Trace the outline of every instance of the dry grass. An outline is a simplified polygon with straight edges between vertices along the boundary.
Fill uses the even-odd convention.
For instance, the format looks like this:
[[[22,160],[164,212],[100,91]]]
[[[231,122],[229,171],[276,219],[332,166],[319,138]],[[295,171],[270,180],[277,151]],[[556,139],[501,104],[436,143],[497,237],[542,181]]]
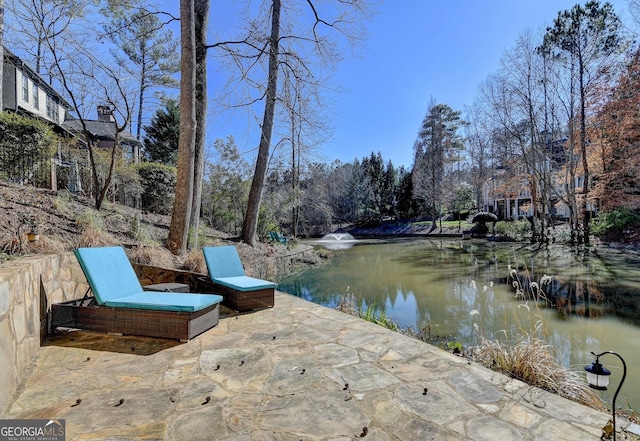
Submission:
[[[195,249],[187,253],[183,261],[182,268],[183,269],[190,272],[194,272],[204,274],[208,273],[204,256],[201,249]]]
[[[57,239],[42,235],[40,235],[37,241],[29,242],[27,232],[21,232],[20,235],[9,233],[4,233],[0,239],[0,252],[7,255],[43,254],[63,253],[68,247],[68,245]]]
[[[356,299],[354,295],[349,292],[349,288],[347,288],[347,292],[339,298],[339,302],[336,308],[339,311],[357,317],[359,314],[359,310],[356,304]]]
[[[107,232],[101,229],[97,229],[92,227],[85,227],[82,232],[82,233],[78,239],[77,246],[78,248],[83,247],[95,247],[114,246],[120,244],[114,236]]]
[[[553,353],[554,347],[536,338],[524,338],[514,345],[509,345],[496,340],[490,340],[481,336],[479,345],[472,348],[470,356],[477,362],[495,371],[501,372],[509,376],[520,380],[528,384],[548,391],[558,395],[599,410],[604,410],[604,406],[595,391],[589,387],[584,379],[580,374],[565,367],[559,363]]]
[[[21,243],[18,236],[15,233],[5,232],[0,238],[0,249],[4,254],[11,255],[16,255],[20,254],[22,250]],[[26,235],[23,235],[25,242],[26,240]]]
[[[41,234],[39,240],[34,242],[28,242],[29,251],[28,252],[36,254],[57,254],[62,253],[68,249],[68,244],[65,243],[55,238],[50,237],[42,235]]]
[[[133,249],[127,252],[129,259],[133,262],[146,265],[163,268],[171,269],[175,268],[175,259],[172,253],[167,249],[159,245],[151,245],[147,246],[141,246]]]

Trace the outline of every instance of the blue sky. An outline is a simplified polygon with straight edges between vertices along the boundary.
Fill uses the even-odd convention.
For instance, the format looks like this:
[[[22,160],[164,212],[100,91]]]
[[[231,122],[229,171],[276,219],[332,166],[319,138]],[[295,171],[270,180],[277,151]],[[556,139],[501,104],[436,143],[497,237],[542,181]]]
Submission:
[[[387,0],[378,5],[378,14],[366,25],[370,36],[356,59],[345,58],[336,73],[336,82],[346,91],[332,96],[335,105],[331,123],[334,128],[333,137],[322,146],[320,160],[328,162],[337,159],[346,162],[380,151],[385,161],[391,160],[395,166],[411,166],[413,143],[431,97],[460,111],[473,102],[479,84],[498,68],[500,58],[505,50],[514,45],[518,36],[527,29],[536,31],[550,25],[560,10],[570,9],[577,1],[548,0]],[[247,130],[247,116],[237,113],[213,120],[210,129],[210,141],[232,135],[242,151],[257,146],[258,134]],[[628,0],[617,0],[611,2],[626,23],[628,15]],[[213,1],[211,11],[211,23],[221,16],[216,10],[218,3]]]

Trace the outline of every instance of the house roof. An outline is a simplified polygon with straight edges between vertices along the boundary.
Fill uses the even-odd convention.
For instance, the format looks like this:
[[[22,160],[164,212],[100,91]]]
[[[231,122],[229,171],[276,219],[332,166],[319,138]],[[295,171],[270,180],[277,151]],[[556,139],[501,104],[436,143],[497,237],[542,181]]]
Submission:
[[[57,98],[62,106],[69,110],[73,110],[73,106],[70,104],[46,81],[33,69],[5,46],[3,46],[4,52],[4,59],[12,64],[30,77],[32,81],[38,85],[41,89],[45,90],[48,94]]]
[[[116,129],[115,122],[95,120],[84,120],[87,129],[92,136],[98,139],[113,140]],[[83,130],[81,121],[78,118],[64,121],[63,126],[67,128],[72,132],[77,134],[82,133]],[[137,139],[128,131],[124,130],[119,135],[122,142],[128,145],[141,147],[142,143]]]

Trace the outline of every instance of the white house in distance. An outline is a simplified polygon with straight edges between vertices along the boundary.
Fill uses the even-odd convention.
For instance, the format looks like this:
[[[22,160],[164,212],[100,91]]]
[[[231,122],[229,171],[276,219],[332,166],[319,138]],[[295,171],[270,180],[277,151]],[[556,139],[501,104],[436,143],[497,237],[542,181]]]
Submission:
[[[491,177],[484,182],[482,189],[483,210],[495,214],[501,220],[507,220],[534,216],[530,181],[528,183],[526,167],[515,158],[506,166],[493,168]],[[545,152],[541,154],[535,166],[537,177],[546,176],[538,184],[541,188],[546,185],[546,191],[550,198],[550,215],[556,219],[570,219],[570,209],[566,201],[568,197],[568,190],[564,183],[570,179],[562,165],[566,163],[568,154],[566,148],[567,138],[562,138],[547,144]],[[573,187],[578,193],[584,184],[584,176],[580,174],[574,177]],[[588,201],[587,209],[593,213],[597,212],[597,204],[593,201]]]
[[[2,66],[3,71],[2,86],[2,110],[17,113],[42,120],[50,124],[55,132],[65,137],[75,137],[83,144],[85,139],[82,126],[79,120],[74,118],[71,113],[74,109],[52,86],[33,69],[11,51],[4,47],[3,61]],[[116,128],[110,106],[97,106],[98,120],[84,120],[91,142],[102,148],[112,148],[115,142]],[[77,162],[69,163],[59,149],[51,163],[51,188],[56,190],[57,186],[56,168],[73,168],[72,176],[68,185],[72,192],[82,191]],[[142,143],[126,130],[119,134],[118,140],[123,152],[124,161],[138,163]]]
[[[3,110],[13,111],[42,119],[52,123],[57,131],[65,131],[62,127],[67,112],[72,110],[72,106],[45,81],[42,77],[8,49],[4,46],[3,69]]]

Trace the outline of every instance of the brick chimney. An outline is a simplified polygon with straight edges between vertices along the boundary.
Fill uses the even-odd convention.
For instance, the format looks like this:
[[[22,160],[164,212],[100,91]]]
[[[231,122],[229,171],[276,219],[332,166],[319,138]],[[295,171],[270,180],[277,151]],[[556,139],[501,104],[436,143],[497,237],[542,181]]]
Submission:
[[[112,109],[107,105],[98,105],[97,108],[98,120],[101,121],[110,122],[114,122],[115,120],[113,117],[112,113]]]

